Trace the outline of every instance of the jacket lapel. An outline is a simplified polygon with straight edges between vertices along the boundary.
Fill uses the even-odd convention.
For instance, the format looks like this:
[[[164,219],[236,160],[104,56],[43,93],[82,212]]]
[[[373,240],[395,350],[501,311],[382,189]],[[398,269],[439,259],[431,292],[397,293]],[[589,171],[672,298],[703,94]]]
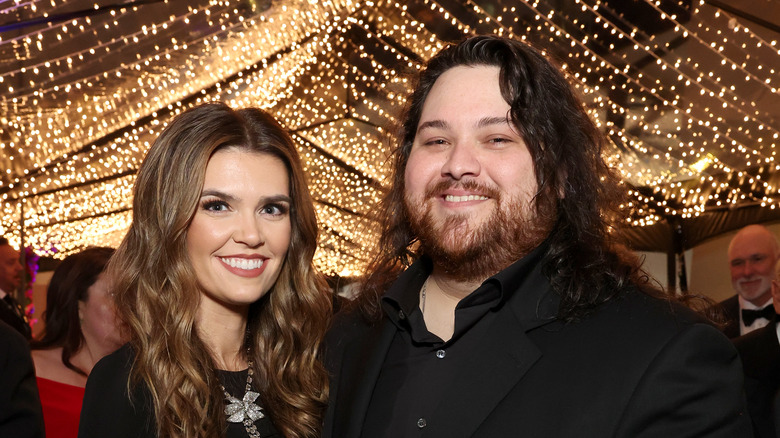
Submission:
[[[392,323],[385,319],[381,323],[372,328],[368,335],[355,339],[345,349],[338,392],[337,409],[337,417],[334,428],[334,438],[358,438],[362,427],[375,385],[381,370],[382,365],[396,329]]]
[[[431,420],[424,436],[439,437],[454,437],[471,436],[495,407],[520,380],[541,356],[541,352],[528,337],[511,312],[502,312],[495,321],[493,332],[503,333],[502,336],[487,337],[479,350],[473,352],[472,361],[444,395]]]

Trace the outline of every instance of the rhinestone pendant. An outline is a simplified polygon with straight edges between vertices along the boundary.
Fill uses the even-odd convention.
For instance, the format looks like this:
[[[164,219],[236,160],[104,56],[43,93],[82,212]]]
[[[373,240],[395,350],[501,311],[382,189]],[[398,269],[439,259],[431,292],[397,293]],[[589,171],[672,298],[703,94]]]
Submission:
[[[247,419],[252,422],[264,417],[264,414],[261,407],[254,402],[259,397],[259,393],[252,391],[247,391],[241,400],[231,396],[227,397],[226,398],[229,404],[225,408],[225,412],[228,417],[226,421],[234,423],[242,423]]]

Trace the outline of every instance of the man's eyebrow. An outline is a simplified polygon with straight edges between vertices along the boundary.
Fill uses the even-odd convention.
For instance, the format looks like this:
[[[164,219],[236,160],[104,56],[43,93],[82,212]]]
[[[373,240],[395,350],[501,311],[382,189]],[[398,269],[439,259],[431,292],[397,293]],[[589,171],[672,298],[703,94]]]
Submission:
[[[476,124],[476,128],[482,128],[497,125],[510,125],[509,120],[505,117],[494,116],[496,117],[484,117],[478,120]],[[429,128],[448,129],[450,125],[445,121],[439,119],[422,122],[417,129],[417,133]]]
[[[418,133],[426,129],[431,128],[447,129],[449,127],[448,123],[442,120],[430,120],[432,121],[427,121],[420,124],[417,129]]]
[[[482,128],[495,125],[510,125],[509,120],[505,117],[484,117],[479,120],[476,125],[477,128]]]

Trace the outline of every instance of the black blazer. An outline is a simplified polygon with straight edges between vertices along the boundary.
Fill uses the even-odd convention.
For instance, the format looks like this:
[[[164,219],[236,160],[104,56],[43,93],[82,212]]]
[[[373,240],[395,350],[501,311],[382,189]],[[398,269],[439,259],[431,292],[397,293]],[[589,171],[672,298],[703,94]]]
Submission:
[[[157,438],[152,397],[144,385],[134,385],[128,395],[128,381],[133,361],[133,349],[126,343],[123,347],[103,358],[95,365],[87,381],[80,418],[78,438],[98,438],[109,435],[114,438]]]
[[[740,354],[745,374],[745,381],[748,409],[754,425],[757,438],[771,438],[780,437],[780,383],[780,345],[776,331],[776,323],[771,323],[766,326],[732,340]]]
[[[27,342],[18,332],[8,325],[0,321],[0,437],[29,438],[44,438],[44,426],[42,412],[34,370],[29,347]]]
[[[580,322],[565,324],[550,318],[558,309],[552,305],[545,316],[530,317],[533,308],[521,294],[513,294],[494,323],[497,336],[485,339],[479,350],[473,352],[473,360],[453,383],[420,436],[428,438],[581,437],[667,438],[706,437],[740,438],[752,436],[750,420],[745,413],[742,368],[736,350],[724,335],[687,308],[637,292],[630,292],[621,298],[608,302]],[[326,341],[326,364],[332,375],[329,403],[322,438],[359,438],[375,383],[396,328],[387,319],[371,325],[354,312],[338,315]]]
[[[0,300],[0,321],[4,322],[23,335],[27,340],[31,340],[31,328],[25,319],[19,316],[19,312],[23,314],[24,311],[15,299],[11,298],[14,306],[18,308],[15,312],[6,301]]]
[[[733,339],[740,336],[740,311],[738,295],[735,295],[718,303],[718,307],[722,312],[725,319],[724,323],[723,332],[728,338]]]
[[[152,395],[145,383],[133,384],[129,394],[127,386],[134,358],[133,350],[129,343],[100,360],[92,370],[87,382],[80,419],[78,438],[157,438],[157,425],[154,412]],[[267,417],[255,423],[261,438],[277,438],[281,436]],[[230,423],[223,438],[245,437],[247,433],[243,423]]]

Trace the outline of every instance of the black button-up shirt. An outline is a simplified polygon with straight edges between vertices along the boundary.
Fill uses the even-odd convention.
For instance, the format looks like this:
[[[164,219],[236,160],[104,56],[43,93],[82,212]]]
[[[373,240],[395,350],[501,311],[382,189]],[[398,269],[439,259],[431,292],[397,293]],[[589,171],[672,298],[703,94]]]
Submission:
[[[420,436],[424,431],[443,394],[452,386],[457,384],[457,375],[469,361],[476,360],[470,355],[489,332],[492,323],[508,298],[517,288],[528,271],[539,261],[542,251],[538,249],[487,280],[478,288],[459,302],[455,310],[454,334],[450,340],[444,341],[427,330],[419,304],[419,291],[432,269],[430,261],[424,258],[414,263],[383,297],[382,306],[388,318],[397,328],[375,387],[362,430],[362,436],[368,438]]]

